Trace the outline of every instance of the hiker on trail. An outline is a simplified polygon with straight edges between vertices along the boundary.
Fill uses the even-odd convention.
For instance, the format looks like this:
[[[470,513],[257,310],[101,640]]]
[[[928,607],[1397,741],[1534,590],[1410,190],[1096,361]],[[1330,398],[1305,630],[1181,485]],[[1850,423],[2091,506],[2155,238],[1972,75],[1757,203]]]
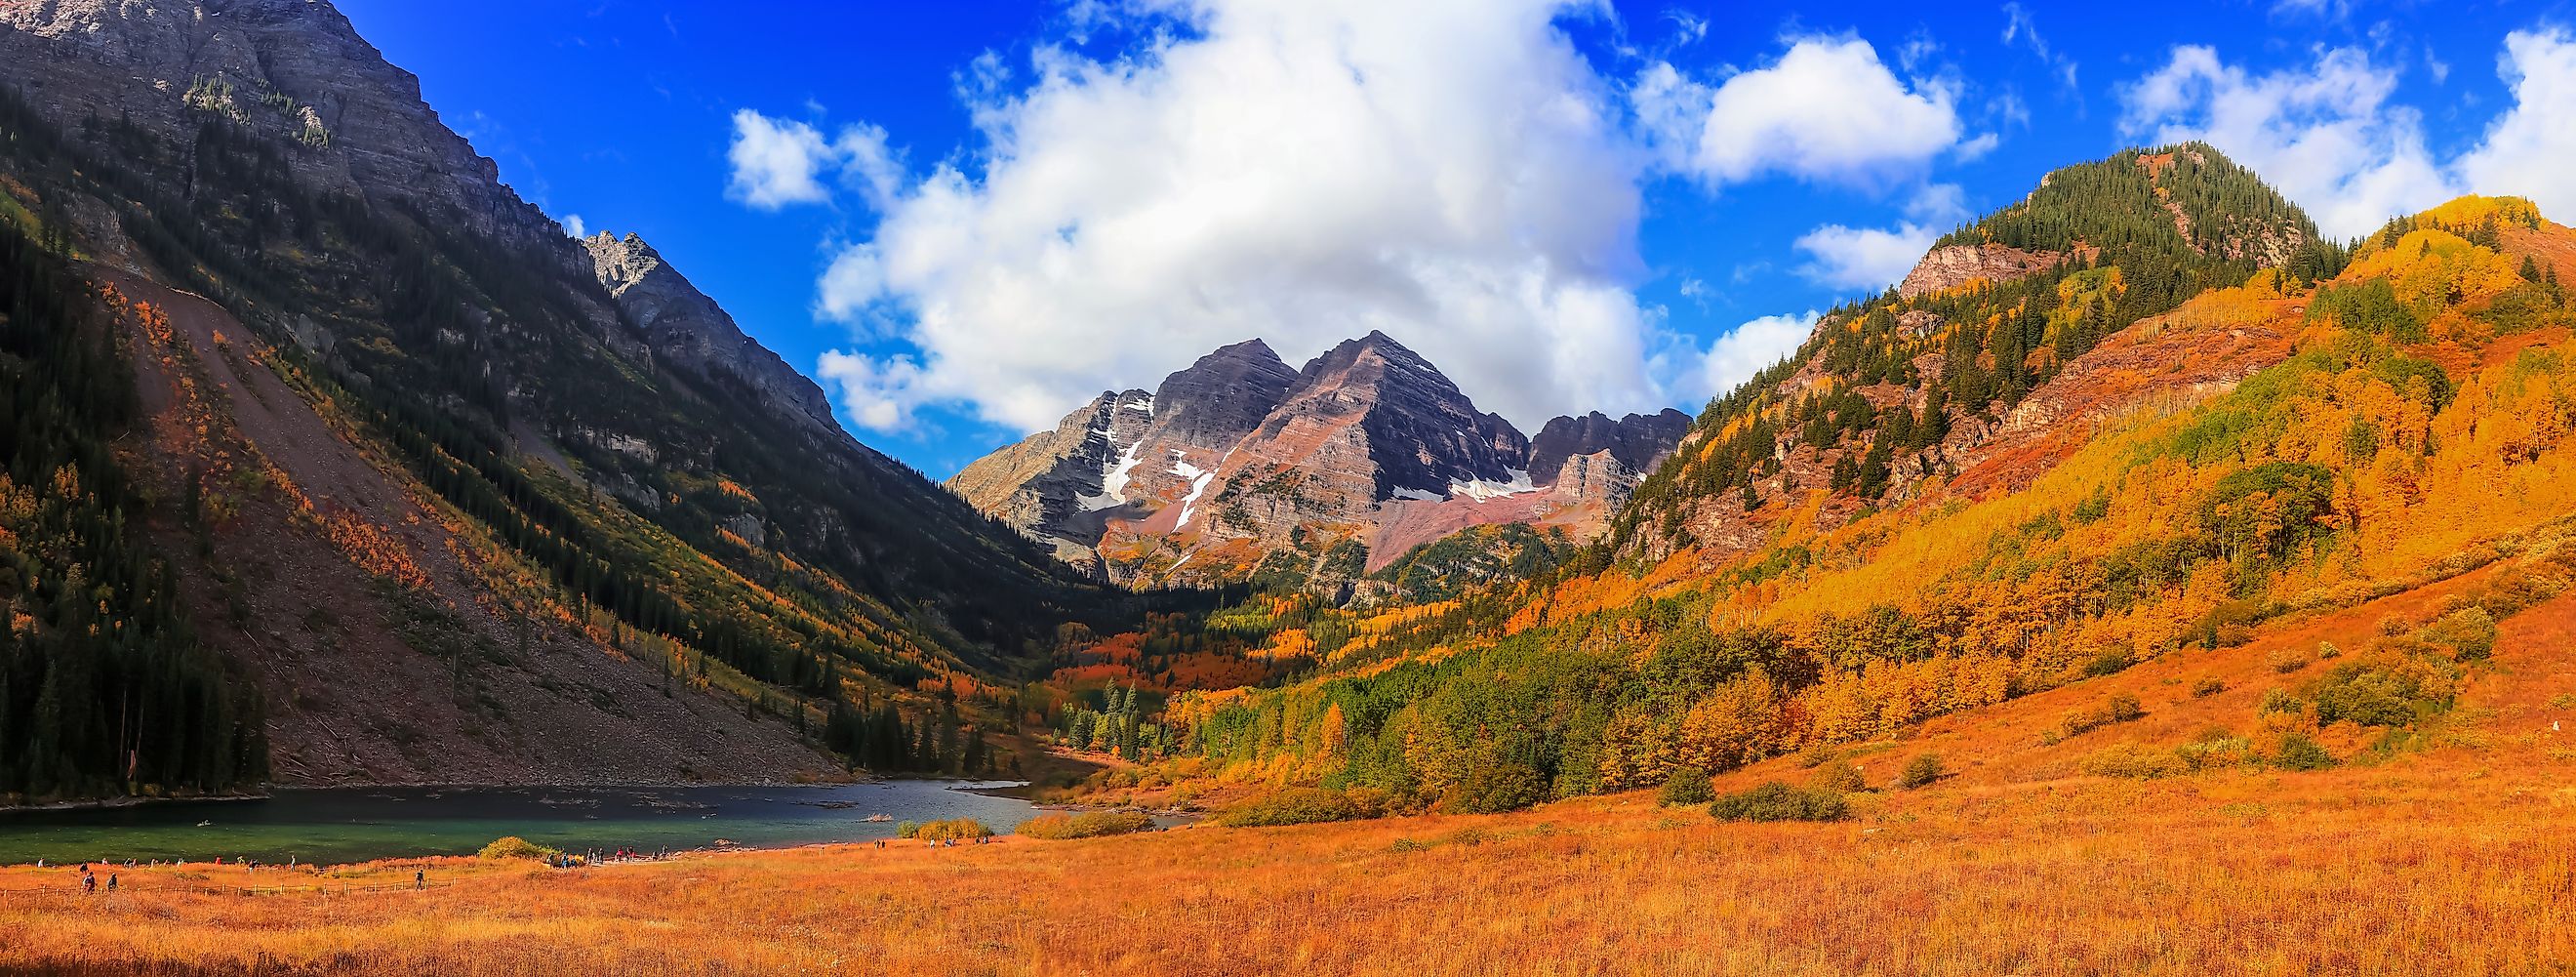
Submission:
[[[95,875],[84,874],[82,877],[82,884],[85,893],[95,893],[97,888],[97,881]]]
[[[109,877],[106,888],[108,892],[113,893],[117,891],[119,882],[117,874],[112,872]]]
[[[425,871],[420,871],[416,870],[415,877],[415,886],[416,890],[425,889]]]

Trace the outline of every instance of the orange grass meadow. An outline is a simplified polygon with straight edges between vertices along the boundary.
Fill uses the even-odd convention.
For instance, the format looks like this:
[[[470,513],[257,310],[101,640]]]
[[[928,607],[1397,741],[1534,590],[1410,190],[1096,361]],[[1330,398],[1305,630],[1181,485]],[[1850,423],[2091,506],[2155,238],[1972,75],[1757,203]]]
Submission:
[[[1151,836],[945,848],[852,846],[694,856],[671,862],[563,872],[462,859],[385,862],[307,876],[203,866],[126,872],[120,894],[80,896],[66,870],[0,869],[0,970],[101,974],[185,972],[1075,974],[2565,974],[2576,959],[2576,849],[2565,787],[2553,779],[2407,762],[2304,776],[2242,773],[2148,782],[2079,779],[1866,797],[1852,821],[1819,825],[1717,824],[1697,809],[1658,809],[1644,794],[1570,801],[1515,815],[1419,818],[1279,829],[1190,828]],[[413,866],[426,866],[433,888],[408,891]]]

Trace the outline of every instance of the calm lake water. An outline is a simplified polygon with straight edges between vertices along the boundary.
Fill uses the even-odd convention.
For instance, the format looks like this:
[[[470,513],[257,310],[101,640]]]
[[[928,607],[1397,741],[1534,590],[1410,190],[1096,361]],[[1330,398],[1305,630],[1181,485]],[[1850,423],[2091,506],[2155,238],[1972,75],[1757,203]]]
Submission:
[[[266,800],[164,802],[103,809],[0,812],[0,864],[53,862],[239,859],[333,863],[430,854],[471,854],[499,836],[514,835],[563,850],[697,848],[725,839],[754,848],[893,837],[898,822],[972,817],[1005,833],[1038,812],[1024,801],[967,792],[1009,783],[899,780],[864,784],[785,787],[518,788],[371,788],[280,790]],[[879,813],[894,820],[868,822]]]

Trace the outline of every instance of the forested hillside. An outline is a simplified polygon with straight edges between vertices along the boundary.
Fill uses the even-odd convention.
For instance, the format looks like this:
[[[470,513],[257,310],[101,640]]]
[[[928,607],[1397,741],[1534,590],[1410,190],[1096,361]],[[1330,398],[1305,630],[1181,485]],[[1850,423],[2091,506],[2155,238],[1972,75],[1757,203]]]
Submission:
[[[2305,242],[2306,219],[2208,150],[2185,147],[2059,171],[2041,192],[1952,239],[2066,250],[2070,262],[2015,281],[1974,280],[1858,303],[1829,315],[1800,356],[1711,407],[1700,434],[1621,518],[1626,537],[1539,579],[1400,610],[1276,621],[1253,654],[1297,656],[1314,677],[1278,688],[1185,692],[1173,700],[1166,781],[1320,786],[1345,792],[1314,810],[1505,809],[1549,798],[1642,787],[1782,756],[1913,737],[1934,718],[2096,679],[2184,653],[2225,655],[2266,633],[2459,577],[2430,608],[2385,615],[2364,637],[2278,661],[2283,677],[2195,742],[2130,744],[2081,762],[2152,777],[2209,763],[2332,763],[2338,753],[2402,750],[2442,725],[2461,688],[2489,679],[2497,622],[2561,590],[2576,572],[2567,434],[2576,430],[2576,374],[2562,350],[2575,321],[2558,279],[2576,253],[2576,235],[2515,198],[2469,198],[2391,225],[2351,250]],[[2032,749],[2136,718],[2136,700],[2111,696],[2030,733]],[[1743,516],[1749,488],[1757,532],[1710,541],[1697,529],[1715,507]],[[2223,191],[2163,194],[2197,151]]]
[[[1832,309],[1795,356],[1713,403],[1693,429],[1694,443],[1649,477],[1613,523],[1611,553],[1656,558],[1688,546],[1731,555],[1752,549],[1770,526],[1821,485],[1833,493],[1819,516],[1838,521],[1923,477],[1955,475],[2023,399],[2114,332],[2212,288],[2241,284],[2259,268],[2278,268],[2297,281],[2333,276],[2343,259],[2335,244],[2319,241],[2312,221],[2249,172],[2203,144],[2187,144],[2155,152],[2133,151],[2052,172],[2028,198],[1941,239],[1926,262],[1958,254],[1966,266],[1946,279],[1923,275],[1884,296]]]
[[[135,485],[117,455],[138,411],[133,381],[118,350],[111,316],[149,316],[152,310],[102,304],[90,285],[66,270],[68,241],[57,231],[41,246],[25,232],[26,214],[0,210],[0,409],[0,633],[0,759],[0,796],[225,790],[265,780],[269,772],[261,701],[254,688],[193,640],[170,564],[154,555]]]
[[[981,737],[1008,732],[1019,675],[1042,667],[1059,623],[1129,621],[1147,599],[1096,592],[1015,533],[822,420],[783,411],[742,361],[683,361],[611,300],[581,246],[509,191],[327,4],[260,1],[194,21],[146,8],[34,10],[0,34],[0,216],[55,254],[10,253],[23,322],[82,321],[79,336],[16,326],[11,351],[44,384],[12,383],[12,483],[42,504],[10,537],[30,556],[4,595],[21,619],[0,725],[43,747],[0,790],[32,796],[240,787],[264,780],[263,724],[288,782],[778,777],[854,762],[878,770],[980,771],[1000,762]],[[189,757],[127,757],[142,727],[186,739]],[[71,618],[69,577],[98,590],[99,634]],[[113,283],[133,307],[178,314],[152,323],[112,319],[100,287]],[[190,64],[198,75],[156,88],[151,73]],[[56,482],[93,501],[54,498]]]

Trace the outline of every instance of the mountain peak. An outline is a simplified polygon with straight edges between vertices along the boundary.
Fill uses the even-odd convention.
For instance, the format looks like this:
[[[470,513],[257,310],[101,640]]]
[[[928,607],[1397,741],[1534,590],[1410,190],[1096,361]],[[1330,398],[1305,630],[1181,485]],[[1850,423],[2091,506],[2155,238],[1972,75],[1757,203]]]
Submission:
[[[1344,344],[1355,349],[1373,351],[1389,358],[1428,363],[1416,352],[1382,331],[1373,329],[1362,337],[1348,341]]]
[[[686,278],[638,234],[629,231],[623,238],[605,230],[580,241],[593,260],[595,278],[626,317],[661,358],[701,375],[723,374],[744,382],[773,411],[833,440],[847,439],[832,416],[830,404],[820,387],[785,363],[775,353],[743,333],[730,314]]]
[[[1284,363],[1274,350],[1260,337],[1255,337],[1219,347],[1202,357],[1200,362],[1211,360],[1227,360],[1250,359]]]

